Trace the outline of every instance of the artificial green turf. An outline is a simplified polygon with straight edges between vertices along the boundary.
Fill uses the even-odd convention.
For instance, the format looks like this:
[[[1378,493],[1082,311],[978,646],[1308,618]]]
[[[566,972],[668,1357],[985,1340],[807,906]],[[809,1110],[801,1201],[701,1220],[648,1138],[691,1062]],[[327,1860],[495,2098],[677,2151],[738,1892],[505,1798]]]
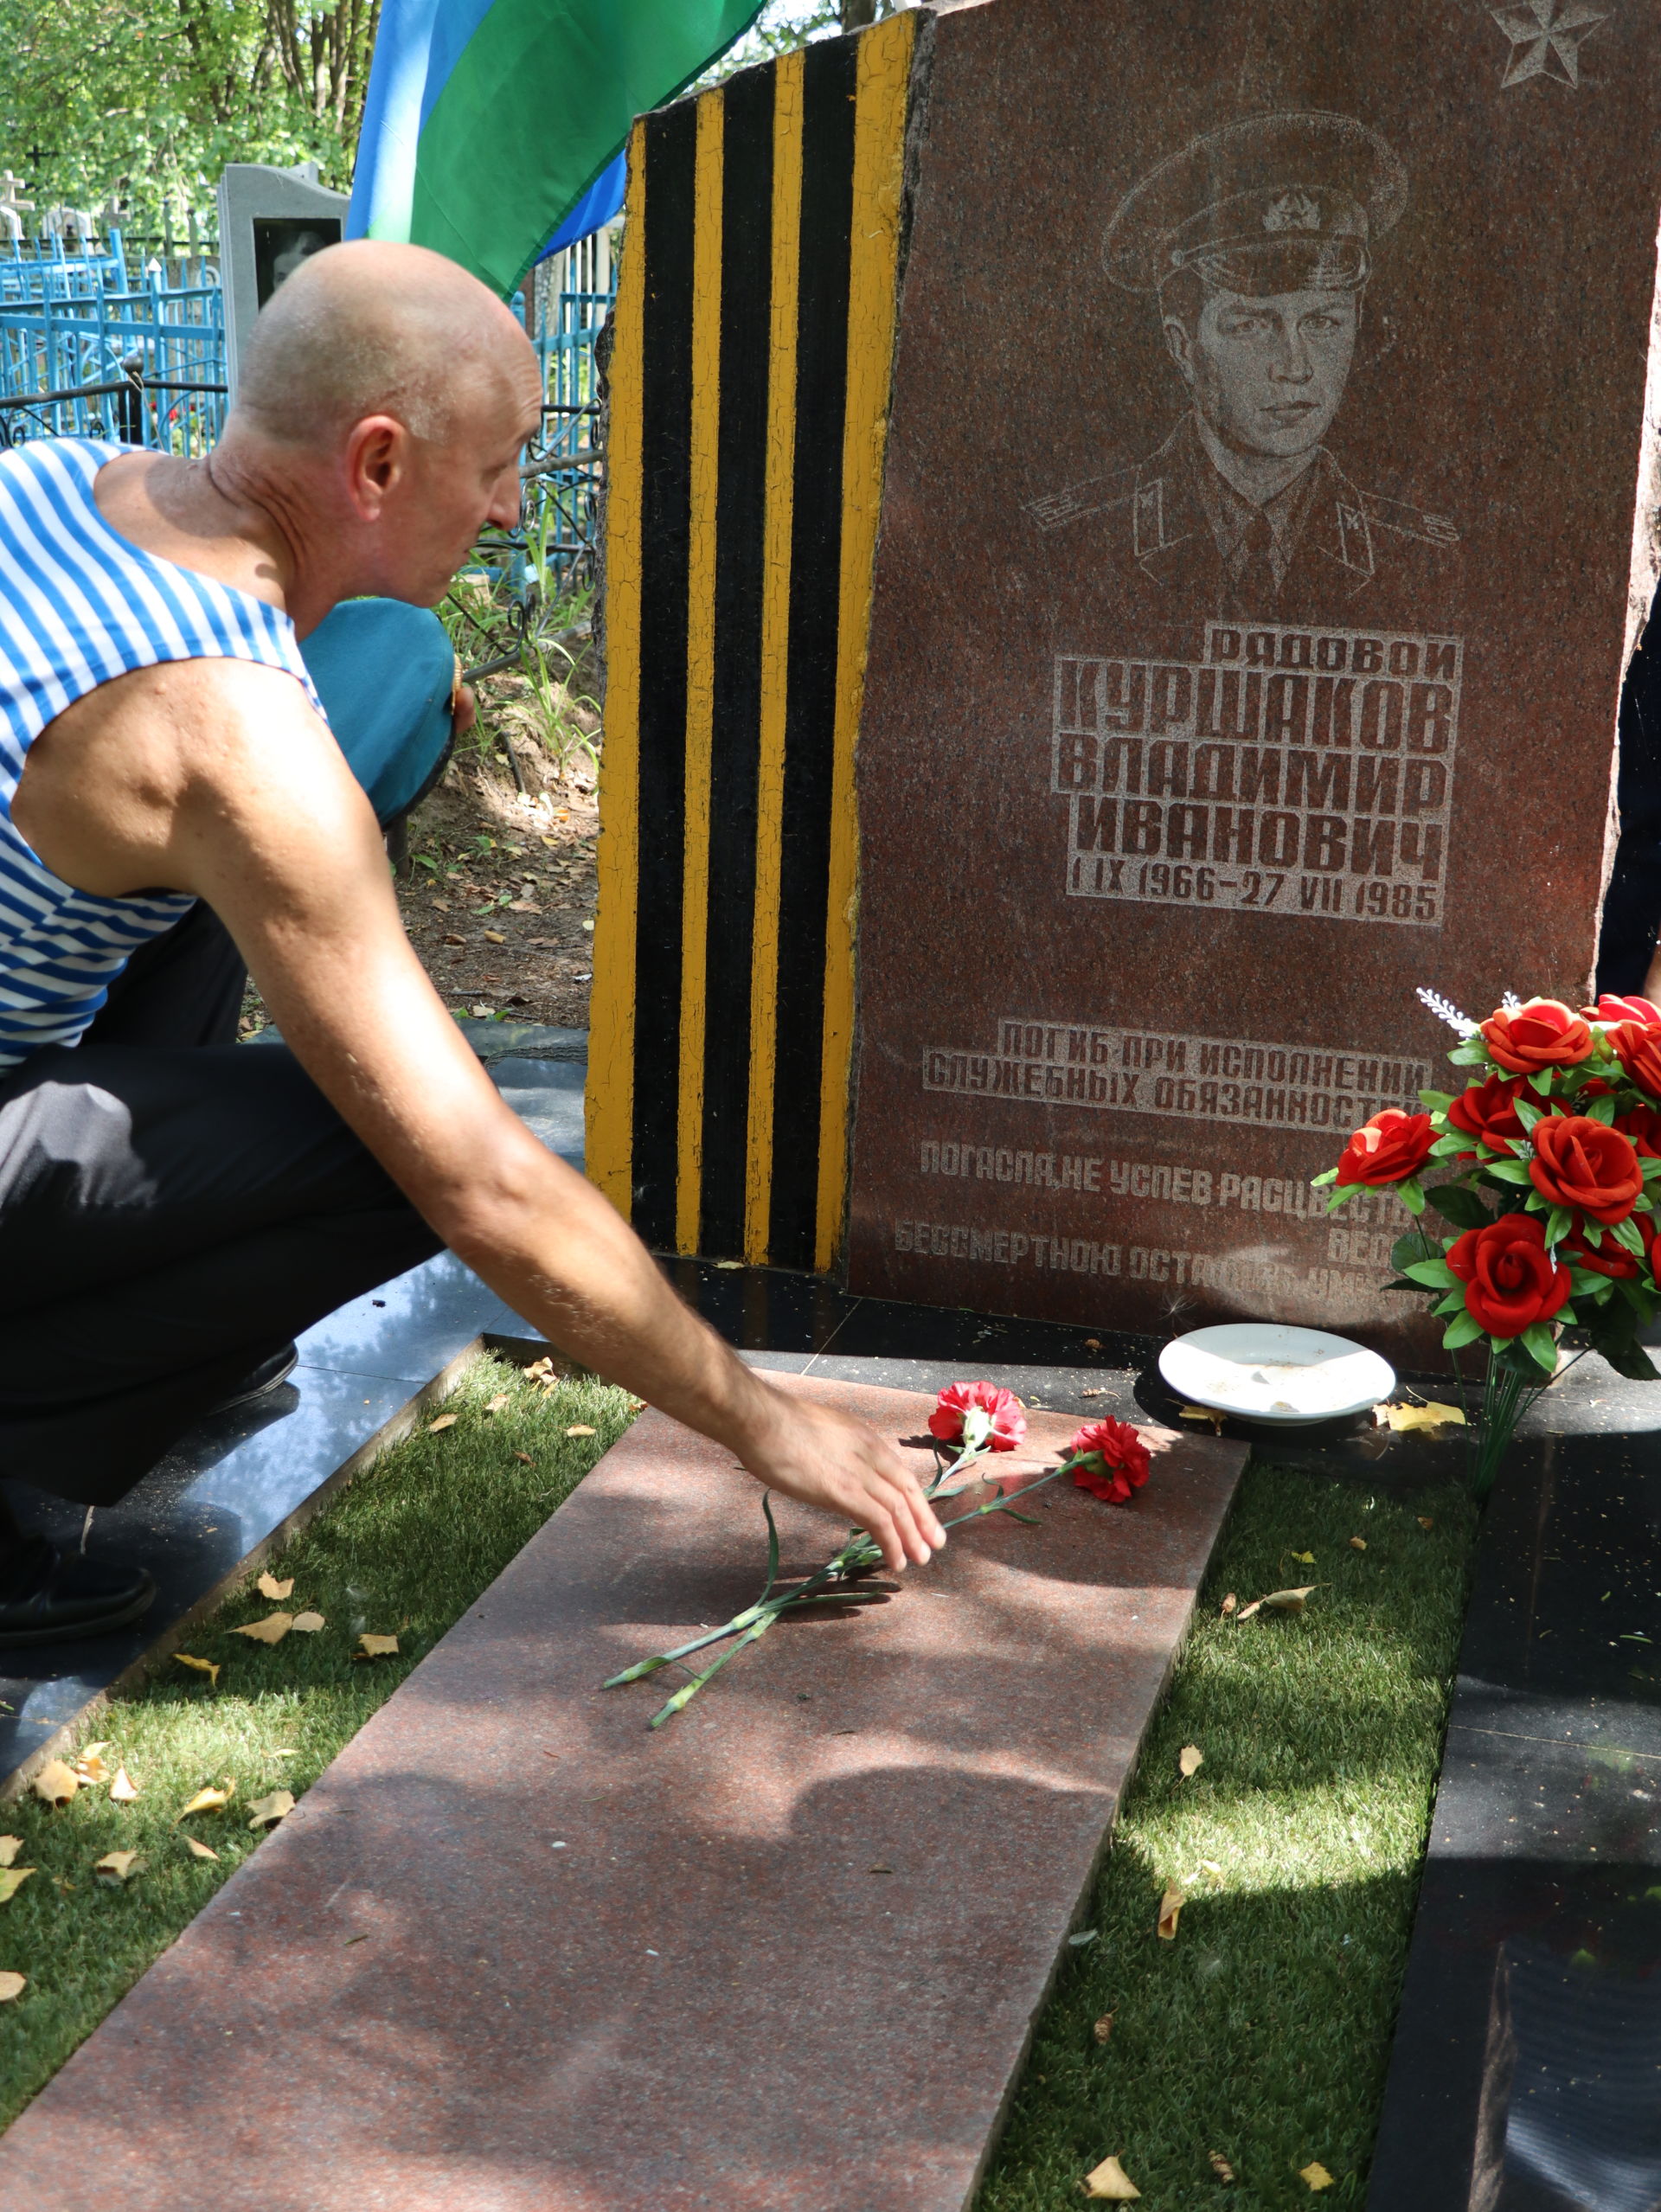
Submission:
[[[1081,2177],[1114,2154],[1151,2212],[1199,2207],[1361,2206],[1376,2124],[1461,1628],[1475,1511],[1465,1492],[1450,1486],[1395,1503],[1345,1484],[1257,1466],[1245,1475],[1164,1702],[1147,1736],[1088,1919],[1099,1940],[1070,1953],[1038,2033],[977,2212],[1054,2212],[1079,2204]],[[1314,1581],[1303,1613],[1222,1619],[1221,1602]],[[1159,1904],[1169,1882],[1186,1895],[1174,1941],[1158,1938]],[[1299,2173],[1314,2161],[1335,2178],[1316,2198]],[[1205,1761],[1191,1780],[1180,1777],[1179,1752],[1192,1742]],[[1238,2176],[1226,2186],[1209,2161],[1215,2151]],[[1108,2041],[1098,2042],[1093,2023],[1112,2013]]]
[[[143,1794],[128,1806],[91,1787],[56,1811],[31,1795],[0,1806],[0,1832],[22,1838],[15,1863],[37,1870],[0,1909],[0,1969],[28,1977],[22,1996],[0,2007],[0,2128],[6,2125],[261,1840],[247,1828],[249,1803],[282,1787],[299,1796],[424,1655],[516,1555],[632,1418],[635,1401],[593,1380],[562,1382],[548,1395],[503,1362],[481,1360],[440,1409],[458,1420],[436,1434],[425,1430],[388,1453],[293,1541],[269,1571],[295,1583],[281,1610],[322,1612],[327,1627],[266,1647],[231,1632],[279,1609],[249,1584],[186,1639],[187,1651],[221,1666],[217,1685],[171,1661],[144,1688],[105,1709],[82,1731],[82,1744],[104,1739],[110,1773],[123,1765]],[[177,1823],[179,1810],[203,1786],[229,1780],[237,1786],[229,1807]],[[94,1877],[96,1860],[114,1850],[137,1850],[144,1863],[124,1887]],[[398,1635],[398,1656],[365,1662],[352,1656],[362,1631]],[[190,1856],[186,1832],[220,1853],[216,1863]],[[488,1401],[505,1392],[508,1403],[487,1414]],[[568,1439],[578,1424],[596,1433]]]

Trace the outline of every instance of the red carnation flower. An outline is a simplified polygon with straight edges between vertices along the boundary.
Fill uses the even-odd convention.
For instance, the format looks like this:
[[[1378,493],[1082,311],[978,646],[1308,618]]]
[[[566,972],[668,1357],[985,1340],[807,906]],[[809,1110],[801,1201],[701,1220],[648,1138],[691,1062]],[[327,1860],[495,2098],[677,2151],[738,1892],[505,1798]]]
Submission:
[[[1465,1304],[1471,1316],[1491,1337],[1513,1338],[1536,1322],[1549,1321],[1568,1300],[1573,1286],[1569,1268],[1556,1263],[1545,1249],[1545,1225],[1536,1215],[1510,1214],[1459,1236],[1447,1251],[1447,1265],[1465,1286]]]
[[[1028,1420],[1017,1398],[1009,1390],[984,1380],[970,1382],[957,1382],[941,1390],[927,1427],[935,1438],[946,1445],[987,1446],[994,1452],[1013,1451],[1025,1437]]]
[[[1382,1186],[1402,1182],[1417,1174],[1428,1157],[1435,1141],[1428,1113],[1409,1114],[1400,1108],[1388,1108],[1376,1114],[1350,1137],[1337,1170],[1337,1184]]]
[[[1068,1452],[1080,1462],[1073,1469],[1074,1483],[1108,1502],[1124,1504],[1149,1479],[1150,1453],[1135,1427],[1107,1417],[1081,1427],[1071,1441]]]

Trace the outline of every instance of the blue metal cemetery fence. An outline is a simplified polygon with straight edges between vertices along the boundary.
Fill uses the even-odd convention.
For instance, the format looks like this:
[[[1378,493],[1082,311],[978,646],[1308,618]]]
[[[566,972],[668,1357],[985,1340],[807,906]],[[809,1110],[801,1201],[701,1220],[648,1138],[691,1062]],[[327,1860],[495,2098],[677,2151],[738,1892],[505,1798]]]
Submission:
[[[180,271],[185,281],[170,284],[160,262],[130,270],[121,233],[112,230],[106,251],[67,253],[61,240],[14,242],[0,254],[0,446],[44,436],[88,435],[192,456],[208,450],[222,426],[227,393],[221,297],[214,265],[199,257],[193,284],[188,261]]]
[[[0,244],[0,447],[44,436],[88,435],[194,457],[208,450],[220,434],[228,402],[222,303],[215,258],[200,253],[182,260],[137,260],[119,231],[111,230],[105,249],[67,251],[61,238]],[[545,403],[542,433],[528,455],[524,527],[490,548],[507,555],[516,591],[529,579],[564,586],[584,579],[592,567],[598,503],[596,340],[616,294],[612,238],[603,232],[559,255],[535,273],[535,343],[544,368]]]

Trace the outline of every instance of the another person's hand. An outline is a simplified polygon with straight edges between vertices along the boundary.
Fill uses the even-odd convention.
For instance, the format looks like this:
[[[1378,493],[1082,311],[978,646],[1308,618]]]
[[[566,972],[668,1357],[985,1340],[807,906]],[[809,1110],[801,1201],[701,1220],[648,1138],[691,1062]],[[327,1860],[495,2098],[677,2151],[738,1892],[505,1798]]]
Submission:
[[[888,1569],[900,1572],[909,1561],[924,1565],[946,1541],[946,1533],[923,1495],[923,1484],[896,1446],[867,1423],[765,1385],[765,1396],[739,1455],[747,1470],[765,1485],[866,1529],[881,1547]]]

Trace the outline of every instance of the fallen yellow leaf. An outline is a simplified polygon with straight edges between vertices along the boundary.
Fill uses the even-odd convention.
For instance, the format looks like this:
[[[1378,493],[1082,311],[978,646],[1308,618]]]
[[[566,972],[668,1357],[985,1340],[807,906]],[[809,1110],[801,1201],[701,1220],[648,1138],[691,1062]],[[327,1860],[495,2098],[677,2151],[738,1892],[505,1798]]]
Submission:
[[[1207,1859],[1200,1862],[1202,1870],[1215,1877],[1221,1877],[1224,1872],[1224,1869],[1221,1863]]]
[[[456,1425],[459,1417],[452,1413],[439,1416],[428,1425],[427,1433],[437,1433]]]
[[[1310,1551],[1293,1551],[1289,1555],[1301,1563],[1311,1564],[1314,1563],[1315,1555]]]
[[[7,1902],[22,1885],[37,1869],[26,1867],[0,1869],[0,1905]]]
[[[36,1795],[49,1805],[61,1805],[70,1802],[78,1792],[80,1784],[72,1769],[61,1760],[53,1760],[46,1764],[34,1778],[33,1787]]]
[[[1465,1415],[1460,1408],[1435,1401],[1429,1401],[1421,1406],[1390,1403],[1381,1408],[1392,1431],[1398,1432],[1434,1428],[1443,1425],[1465,1425]]]
[[[1429,1530],[1434,1527],[1433,1517],[1426,1516],[1416,1516],[1418,1520],[1418,1523],[1423,1529]]]
[[[139,1786],[134,1784],[124,1766],[119,1768],[110,1786],[109,1796],[113,1802],[123,1804],[133,1802],[140,1794]]]
[[[1168,1885],[1161,1901],[1157,1928],[1158,1936],[1164,1940],[1174,1940],[1177,1934],[1179,1915],[1185,1901],[1183,1893],[1173,1885]]]
[[[211,1848],[194,1837],[187,1836],[183,1839],[189,1852],[194,1857],[217,1862],[220,1855]]]
[[[360,1656],[371,1658],[382,1656],[394,1655],[399,1651],[398,1636],[365,1632],[359,1637]]]
[[[259,1576],[256,1587],[261,1594],[274,1601],[280,1601],[291,1596],[294,1587],[293,1578],[279,1580],[266,1570]]]
[[[94,1874],[102,1880],[118,1885],[125,1882],[137,1869],[139,1863],[138,1852],[131,1850],[116,1850],[106,1854],[95,1863]]]
[[[0,2004],[11,2002],[20,1996],[27,1984],[25,1976],[14,1972],[4,1971],[0,1972]]]
[[[294,1616],[292,1625],[294,1632],[307,1634],[317,1632],[326,1625],[325,1618],[319,1613],[309,1611]]]
[[[274,1645],[286,1636],[294,1624],[294,1617],[289,1613],[279,1611],[261,1620],[238,1627],[232,1632],[269,1645]]]
[[[1105,2044],[1110,2040],[1113,2024],[1114,2014],[1107,2013],[1098,2018],[1093,2024],[1093,2033],[1095,2040],[1099,2044]]]
[[[1233,2183],[1236,2179],[1235,2172],[1229,2162],[1220,2153],[1214,2151],[1208,2154],[1209,2162],[1219,2180],[1226,2183]]]
[[[1238,1618],[1242,1621],[1266,1607],[1289,1613],[1300,1613],[1304,1608],[1306,1599],[1318,1586],[1314,1585],[1273,1592],[1241,1609]]]
[[[1206,1422],[1213,1427],[1215,1433],[1220,1434],[1227,1416],[1219,1409],[1196,1405],[1184,1404],[1179,1408],[1179,1419]],[[1098,1392],[1084,1395],[1103,1395]]]
[[[253,1803],[249,1809],[252,1816],[247,1824],[251,1830],[256,1830],[280,1820],[293,1809],[295,1799],[292,1792],[285,1789],[278,1789]]]
[[[1368,1548],[1367,1541],[1357,1536],[1352,1536],[1349,1541],[1350,1547],[1361,1552],[1364,1552]]]
[[[506,939],[503,933],[493,930],[485,930],[482,933],[486,941],[499,945],[505,943]]]
[[[1179,1754],[1179,1770],[1184,1779],[1191,1778],[1203,1763],[1203,1755],[1197,1747],[1190,1744],[1183,1747]]]
[[[234,1782],[228,1782],[224,1787],[216,1789],[209,1786],[200,1790],[176,1817],[176,1821],[202,1811],[220,1810],[228,1805],[235,1794]]]
[[[1318,2191],[1333,2185],[1333,2177],[1319,2162],[1312,2162],[1299,2171],[1299,2177],[1304,2180],[1311,2191]]]
[[[1235,1593],[1230,1592],[1224,1596],[1220,1610],[1222,1618],[1228,1618],[1235,1614],[1237,1609],[1237,1597]]]
[[[74,1763],[76,1779],[84,1786],[98,1786],[110,1779],[109,1772],[101,1756],[107,1745],[101,1742],[87,1747],[77,1758]]]
[[[498,1394],[487,1402],[484,1409],[485,1415],[492,1415],[497,1413],[510,1403],[510,1393],[503,1392]]]
[[[564,1433],[568,1438],[592,1436],[598,1433],[593,1426],[583,1424],[574,1424],[567,1427]]]
[[[209,1676],[211,1685],[216,1687],[220,1668],[218,1664],[183,1652],[176,1652],[173,1656],[176,1662],[193,1670]]]
[[[1087,2197],[1116,2201],[1129,2201],[1139,2198],[1141,2194],[1126,2174],[1117,2157],[1109,2157],[1104,2160],[1085,2177],[1083,2186]]]
[[[544,1356],[526,1367],[523,1372],[526,1379],[540,1381],[552,1380],[553,1375],[553,1366],[551,1356]]]
[[[14,1862],[22,1847],[22,1839],[15,1835],[0,1836],[0,1869],[10,1866]]]
[[[528,1465],[532,1465],[535,1464],[532,1454],[521,1451],[516,1451],[513,1455],[516,1460]]]

